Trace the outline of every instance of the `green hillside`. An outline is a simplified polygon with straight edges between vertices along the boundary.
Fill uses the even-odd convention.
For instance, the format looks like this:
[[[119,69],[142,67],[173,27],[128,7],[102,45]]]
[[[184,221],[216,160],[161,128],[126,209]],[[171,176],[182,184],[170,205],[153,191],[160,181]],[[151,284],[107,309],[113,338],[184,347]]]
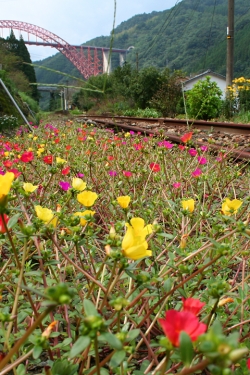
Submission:
[[[137,15],[117,26],[114,35],[113,47],[127,49],[130,45],[135,47],[127,56],[127,60],[135,67],[137,63],[140,68],[151,66],[162,68],[168,67],[172,70],[180,69],[188,74],[195,74],[205,70],[211,69],[221,74],[226,75],[226,36],[228,0],[183,0],[171,9],[163,11]],[[235,5],[235,77],[242,76],[250,76],[249,56],[250,52],[250,5],[249,0],[238,0]],[[75,75],[79,73],[64,56],[59,53],[38,63],[42,65]],[[59,76],[41,69],[36,69],[37,82],[56,83],[63,79]],[[83,44],[110,47],[110,36],[100,36]],[[115,68],[119,63],[117,54],[113,54],[111,67]]]

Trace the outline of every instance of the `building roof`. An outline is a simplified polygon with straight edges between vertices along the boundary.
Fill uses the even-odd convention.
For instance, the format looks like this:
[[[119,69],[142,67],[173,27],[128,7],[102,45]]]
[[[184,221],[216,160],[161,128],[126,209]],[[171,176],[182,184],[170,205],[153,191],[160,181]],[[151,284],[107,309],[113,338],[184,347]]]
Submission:
[[[223,80],[226,80],[226,77],[220,74],[214,72],[209,69],[209,70],[206,71],[200,74],[186,80],[185,83],[191,82],[193,80],[199,79],[205,76],[212,75],[217,77]]]

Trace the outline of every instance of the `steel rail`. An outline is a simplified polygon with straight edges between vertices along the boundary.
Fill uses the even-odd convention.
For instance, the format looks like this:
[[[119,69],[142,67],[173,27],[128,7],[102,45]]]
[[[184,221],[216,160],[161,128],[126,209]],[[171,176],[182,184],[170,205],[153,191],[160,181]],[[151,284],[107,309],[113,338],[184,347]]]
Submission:
[[[139,132],[142,134],[148,135],[153,134],[151,135],[157,136],[161,135],[162,137],[162,132],[157,130],[150,129],[146,129],[138,126],[118,123],[109,121],[102,120],[100,119],[105,117],[103,116],[88,116],[86,117],[96,119],[95,122],[103,125],[106,127],[110,127],[118,129],[117,130],[121,129],[126,131],[130,131]],[[230,155],[238,160],[250,160],[250,152],[238,149],[234,150],[228,149],[228,147],[198,141],[194,141],[194,144],[198,146],[202,146],[206,145],[211,150],[218,152],[224,151],[230,153]],[[180,137],[170,134],[165,134],[167,139],[179,144],[183,143]],[[239,124],[242,125],[249,125],[250,130],[250,124]],[[76,116],[82,118],[87,116]],[[131,117],[127,118],[131,120]],[[149,120],[144,118],[143,120]],[[175,120],[178,122],[180,120]],[[172,119],[169,120],[172,122]],[[156,121],[156,119],[153,120]]]
[[[99,115],[77,115],[76,117],[84,118],[86,117],[95,119],[110,119],[122,121],[127,120],[129,121],[154,123],[158,122],[159,126],[165,124],[169,126],[171,125],[176,126],[184,126],[202,129],[209,128],[217,128],[218,130],[225,131],[227,128],[231,133],[242,134],[250,134],[250,124],[237,123],[227,122],[219,122],[199,120],[187,120],[181,119],[163,118],[143,118],[139,117],[119,116],[115,116],[107,115],[109,116]]]

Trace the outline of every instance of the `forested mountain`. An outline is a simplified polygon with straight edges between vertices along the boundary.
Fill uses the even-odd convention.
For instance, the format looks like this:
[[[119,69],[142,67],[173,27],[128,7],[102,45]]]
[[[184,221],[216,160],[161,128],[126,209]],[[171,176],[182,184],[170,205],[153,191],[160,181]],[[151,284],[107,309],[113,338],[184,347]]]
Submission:
[[[139,68],[154,66],[162,69],[168,67],[172,70],[181,70],[188,74],[197,74],[208,69],[224,75],[226,74],[226,46],[227,42],[226,35],[228,11],[228,0],[182,0],[175,6],[168,10],[137,15],[117,26],[114,31],[113,47],[126,49],[130,46],[135,46],[127,56],[127,60],[135,68],[138,64]],[[235,77],[243,76],[250,77],[250,66],[249,62],[250,52],[250,0],[236,0],[235,5],[235,50],[234,71]],[[77,71],[64,56],[59,53],[36,64],[42,65],[74,75],[78,75]],[[49,72],[43,69],[36,69],[37,82],[54,83],[65,80],[60,75]],[[86,42],[86,45],[109,47],[111,42],[111,36],[101,36]],[[118,55],[113,53],[112,62],[113,68],[119,64]]]

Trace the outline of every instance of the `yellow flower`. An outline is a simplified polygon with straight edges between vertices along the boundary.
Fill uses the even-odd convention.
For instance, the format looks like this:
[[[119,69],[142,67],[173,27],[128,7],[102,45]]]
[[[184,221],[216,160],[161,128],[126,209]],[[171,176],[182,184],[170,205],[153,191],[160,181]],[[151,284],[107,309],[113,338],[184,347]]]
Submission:
[[[117,201],[121,208],[125,208],[123,209],[127,208],[130,202],[131,198],[128,196],[119,196],[117,199]]]
[[[33,184],[29,183],[23,183],[23,188],[26,193],[31,193],[35,191],[38,187],[39,186],[34,186]]]
[[[87,184],[80,178],[73,178],[72,182],[72,186],[75,190],[82,191],[85,189]]]
[[[86,207],[91,207],[95,202],[98,197],[98,196],[95,192],[89,191],[83,191],[77,195],[77,198],[78,202],[82,204]]]
[[[229,216],[233,214],[237,213],[238,209],[239,209],[243,202],[242,201],[237,199],[233,199],[232,201],[228,198],[226,198],[224,203],[222,203],[222,213],[225,215]]]
[[[10,153],[7,151],[5,151],[4,154],[4,156],[7,156],[5,157],[9,156]]]
[[[56,163],[59,164],[63,164],[67,162],[68,161],[59,157],[56,157]]]
[[[53,211],[47,208],[44,208],[39,205],[38,205],[34,207],[38,218],[43,221],[46,223],[44,224],[51,224],[55,227],[57,223],[57,219],[58,220],[54,215]]]
[[[14,179],[14,174],[11,172],[7,172],[3,175],[0,175],[0,203],[3,203],[10,190],[12,183]]]
[[[84,226],[88,223],[88,218],[86,217],[89,217],[94,216],[95,212],[96,211],[86,210],[83,212],[78,212],[74,213],[75,216],[79,216],[80,218],[80,223],[83,227]]]
[[[146,236],[153,232],[152,225],[144,226],[144,220],[140,218],[132,218],[130,221],[131,225],[126,223],[127,230],[122,242],[122,249],[125,256],[130,259],[135,260],[142,258],[146,256],[152,256],[152,251],[148,249],[148,244],[146,240],[145,241]]]
[[[185,249],[186,247],[187,240],[188,238],[188,234],[184,234],[181,238],[180,245],[179,245],[181,249]]]
[[[194,210],[194,206],[195,202],[193,199],[188,199],[190,200],[183,200],[181,203],[184,210],[188,210],[191,214]]]
[[[52,331],[54,327],[59,322],[55,320],[56,321],[54,321],[51,323],[49,325],[44,331],[42,334],[42,337],[45,337],[47,339],[49,338]]]
[[[35,135],[33,138],[34,141],[38,139],[37,135],[36,137]]]

